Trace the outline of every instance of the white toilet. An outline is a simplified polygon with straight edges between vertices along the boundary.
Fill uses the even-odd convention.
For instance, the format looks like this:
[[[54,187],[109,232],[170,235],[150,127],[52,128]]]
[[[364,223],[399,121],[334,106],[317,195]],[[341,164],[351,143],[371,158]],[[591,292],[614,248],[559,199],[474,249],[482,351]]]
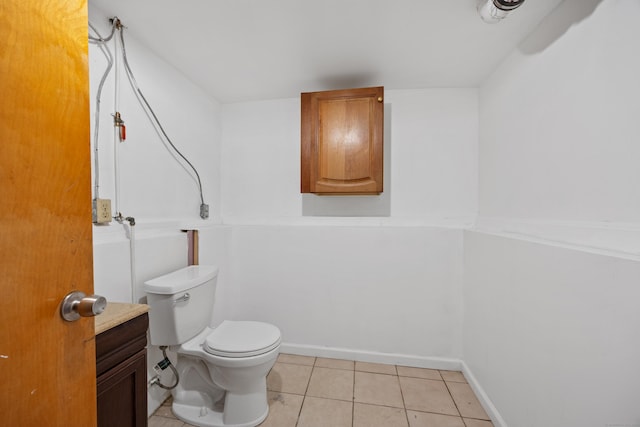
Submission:
[[[266,386],[266,376],[276,360],[279,352],[281,335],[277,327],[267,323],[248,321],[224,321],[218,326],[212,329],[211,324],[218,270],[215,266],[198,265],[187,267],[145,282],[143,290],[148,294],[151,345],[168,346],[179,355],[176,366],[180,379],[178,385],[172,390],[173,400],[172,410],[178,418],[188,423],[203,427],[252,427],[258,425],[267,417],[268,409]]]

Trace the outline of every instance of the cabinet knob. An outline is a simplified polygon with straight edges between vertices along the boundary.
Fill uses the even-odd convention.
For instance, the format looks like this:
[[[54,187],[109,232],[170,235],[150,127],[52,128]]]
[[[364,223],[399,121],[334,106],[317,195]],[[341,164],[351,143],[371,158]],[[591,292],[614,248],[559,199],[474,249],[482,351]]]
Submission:
[[[379,102],[383,102],[383,97],[378,97],[377,100]]]

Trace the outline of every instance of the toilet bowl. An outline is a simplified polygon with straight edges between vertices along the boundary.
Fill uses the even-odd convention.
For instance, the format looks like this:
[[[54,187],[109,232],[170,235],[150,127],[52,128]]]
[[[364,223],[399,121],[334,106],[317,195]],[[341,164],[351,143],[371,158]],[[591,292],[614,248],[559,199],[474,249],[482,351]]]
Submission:
[[[263,322],[226,320],[216,327],[209,326],[213,307],[218,268],[213,266],[191,266],[145,282],[144,289],[148,296],[151,344],[156,345],[166,345],[179,356],[176,365],[180,380],[172,392],[173,399],[172,410],[179,419],[194,425],[204,427],[253,427],[261,423],[268,415],[266,376],[278,357],[281,339],[280,331],[276,326]]]

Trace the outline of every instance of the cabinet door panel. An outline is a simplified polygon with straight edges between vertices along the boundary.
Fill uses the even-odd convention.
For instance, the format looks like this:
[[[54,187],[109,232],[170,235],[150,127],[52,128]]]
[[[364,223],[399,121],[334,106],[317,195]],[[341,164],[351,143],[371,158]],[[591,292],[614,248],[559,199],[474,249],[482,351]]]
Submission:
[[[319,180],[353,181],[369,179],[371,175],[370,151],[373,151],[371,146],[373,142],[369,126],[370,118],[369,103],[368,99],[354,99],[350,100],[319,100],[319,117],[318,150],[320,168],[318,176]]]
[[[147,427],[146,365],[146,348],[134,356],[101,375],[97,378],[98,410],[98,427]]]
[[[379,194],[383,189],[382,175],[383,153],[383,87],[307,93],[302,94],[301,155],[301,191],[322,194]]]

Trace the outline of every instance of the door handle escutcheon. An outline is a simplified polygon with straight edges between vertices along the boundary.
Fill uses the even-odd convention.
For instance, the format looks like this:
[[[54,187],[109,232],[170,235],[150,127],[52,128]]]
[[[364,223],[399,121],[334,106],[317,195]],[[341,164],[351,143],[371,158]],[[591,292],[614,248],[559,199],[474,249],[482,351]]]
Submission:
[[[92,317],[101,314],[106,307],[107,301],[105,297],[97,295],[86,296],[83,292],[75,291],[66,295],[61,305],[61,315],[65,321],[75,321],[82,317]]]

